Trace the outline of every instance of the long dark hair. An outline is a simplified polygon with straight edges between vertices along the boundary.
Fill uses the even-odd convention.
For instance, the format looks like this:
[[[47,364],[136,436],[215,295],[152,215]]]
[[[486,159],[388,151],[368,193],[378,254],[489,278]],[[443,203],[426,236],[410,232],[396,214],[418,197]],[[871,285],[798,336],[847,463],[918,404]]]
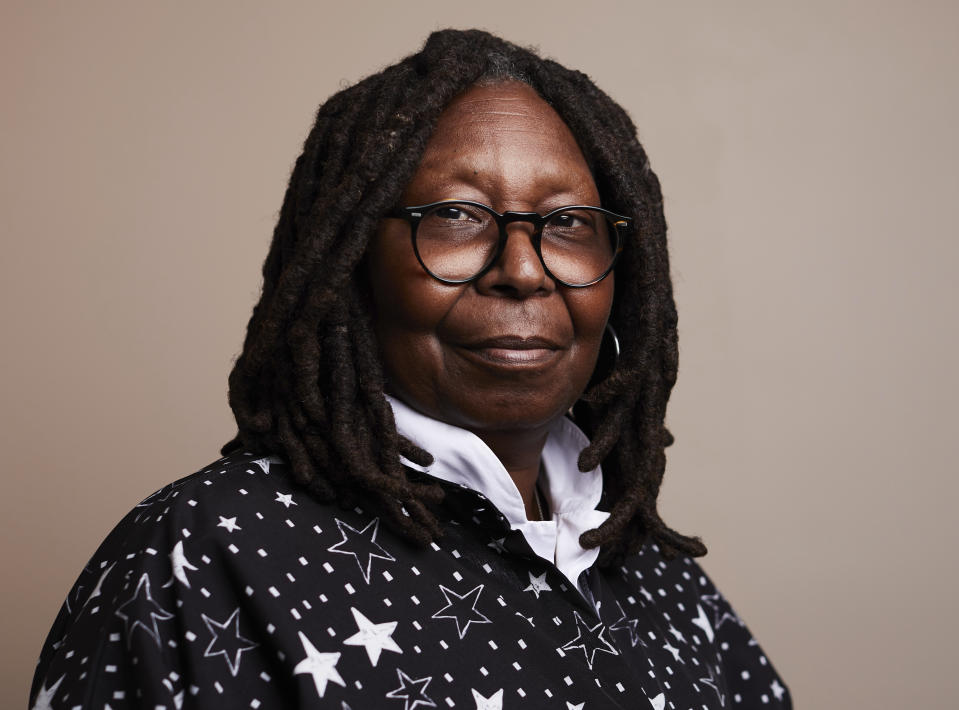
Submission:
[[[621,354],[614,369],[586,392],[576,409],[577,421],[592,437],[577,464],[585,471],[602,464],[610,516],[604,524],[581,535],[584,547],[602,546],[606,563],[638,550],[647,538],[658,543],[664,556],[705,554],[703,543],[666,527],[655,506],[672,437],[664,425],[667,402],[677,374],[677,317],[672,293],[660,186],[627,114],[583,74],[484,32],[444,30],[431,34],[422,51],[337,93],[322,105],[293,171],[263,271],[263,290],[249,323],[243,350],[230,376],[230,400],[239,434],[223,448],[224,454],[238,448],[279,454],[290,462],[296,480],[321,500],[350,504],[360,494],[374,501],[390,526],[410,539],[424,544],[442,534],[432,508],[444,497],[440,486],[407,476],[399,455],[426,466],[431,455],[397,434],[391,408],[384,398],[384,378],[365,294],[354,275],[381,218],[393,207],[415,170],[439,116],[452,99],[473,84],[519,79],[534,88],[567,123],[590,163],[605,207],[634,218],[636,226],[616,268],[616,292],[610,321],[621,337]]]

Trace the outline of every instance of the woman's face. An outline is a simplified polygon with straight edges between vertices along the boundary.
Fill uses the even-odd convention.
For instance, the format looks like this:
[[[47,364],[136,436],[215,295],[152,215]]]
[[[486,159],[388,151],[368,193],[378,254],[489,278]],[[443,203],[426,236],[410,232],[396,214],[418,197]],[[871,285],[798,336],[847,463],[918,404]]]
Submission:
[[[479,279],[468,284],[448,285],[433,279],[419,264],[412,249],[409,224],[401,219],[384,219],[370,247],[369,263],[375,326],[388,382],[387,390],[426,415],[478,433],[544,429],[567,410],[585,389],[594,367],[613,298],[613,276],[587,288],[573,289],[557,285],[545,272],[531,243],[529,223],[511,223],[508,242],[498,262]],[[404,207],[458,198],[484,203],[501,212],[509,210],[545,213],[563,205],[600,205],[600,198],[589,168],[571,132],[556,113],[525,83],[473,87],[454,101],[441,116],[417,170],[401,198]]]

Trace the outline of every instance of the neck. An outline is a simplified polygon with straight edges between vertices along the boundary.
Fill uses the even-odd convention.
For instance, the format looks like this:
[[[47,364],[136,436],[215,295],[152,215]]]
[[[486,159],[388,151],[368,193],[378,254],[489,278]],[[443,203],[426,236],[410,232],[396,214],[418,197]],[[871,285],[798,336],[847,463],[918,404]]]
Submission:
[[[473,431],[495,454],[508,472],[522,497],[528,520],[540,520],[536,500],[536,485],[541,468],[542,452],[549,432],[537,430],[532,432],[516,431],[503,432]]]

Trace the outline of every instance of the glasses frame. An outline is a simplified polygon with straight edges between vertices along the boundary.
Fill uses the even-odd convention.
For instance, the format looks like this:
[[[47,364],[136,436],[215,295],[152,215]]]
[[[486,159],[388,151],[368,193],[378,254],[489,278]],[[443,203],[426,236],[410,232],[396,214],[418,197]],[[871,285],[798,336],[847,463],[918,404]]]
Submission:
[[[506,226],[518,222],[526,222],[533,225],[533,231],[529,238],[546,274],[557,283],[569,288],[584,288],[602,281],[613,269],[623,248],[623,230],[629,226],[633,220],[600,207],[589,205],[570,205],[557,208],[542,215],[536,212],[507,211],[503,213],[499,213],[489,206],[475,201],[451,199],[421,205],[398,208],[390,212],[388,216],[405,220],[409,223],[412,247],[420,265],[431,277],[445,284],[456,285],[469,283],[482,277],[498,262],[505,248],[509,235]],[[416,239],[416,232],[422,218],[427,211],[445,205],[466,205],[482,209],[494,217],[499,230],[499,239],[490,261],[476,274],[466,279],[449,279],[438,276],[426,266],[419,252]],[[570,283],[556,277],[546,264],[541,251],[542,229],[555,214],[574,209],[586,209],[600,213],[612,219],[612,226],[615,233],[614,253],[609,266],[600,276],[586,283],[580,284]]]

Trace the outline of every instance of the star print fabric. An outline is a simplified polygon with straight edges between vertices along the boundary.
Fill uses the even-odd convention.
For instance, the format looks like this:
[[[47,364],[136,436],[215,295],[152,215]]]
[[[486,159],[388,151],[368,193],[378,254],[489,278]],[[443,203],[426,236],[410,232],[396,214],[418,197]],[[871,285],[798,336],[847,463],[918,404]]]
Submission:
[[[611,708],[790,708],[788,691],[739,618],[692,559],[664,561],[652,545],[614,569],[589,568],[579,580],[588,601],[558,569],[535,554],[524,539],[480,493],[442,481],[447,497],[441,509],[446,535],[430,547],[417,548],[396,535],[361,506],[349,511],[319,503],[292,482],[287,466],[277,459],[236,453],[153,494],[133,509],[108,536],[71,589],[42,651],[31,695],[32,708],[334,708],[338,710],[444,708],[488,709],[545,708],[592,710]]]

